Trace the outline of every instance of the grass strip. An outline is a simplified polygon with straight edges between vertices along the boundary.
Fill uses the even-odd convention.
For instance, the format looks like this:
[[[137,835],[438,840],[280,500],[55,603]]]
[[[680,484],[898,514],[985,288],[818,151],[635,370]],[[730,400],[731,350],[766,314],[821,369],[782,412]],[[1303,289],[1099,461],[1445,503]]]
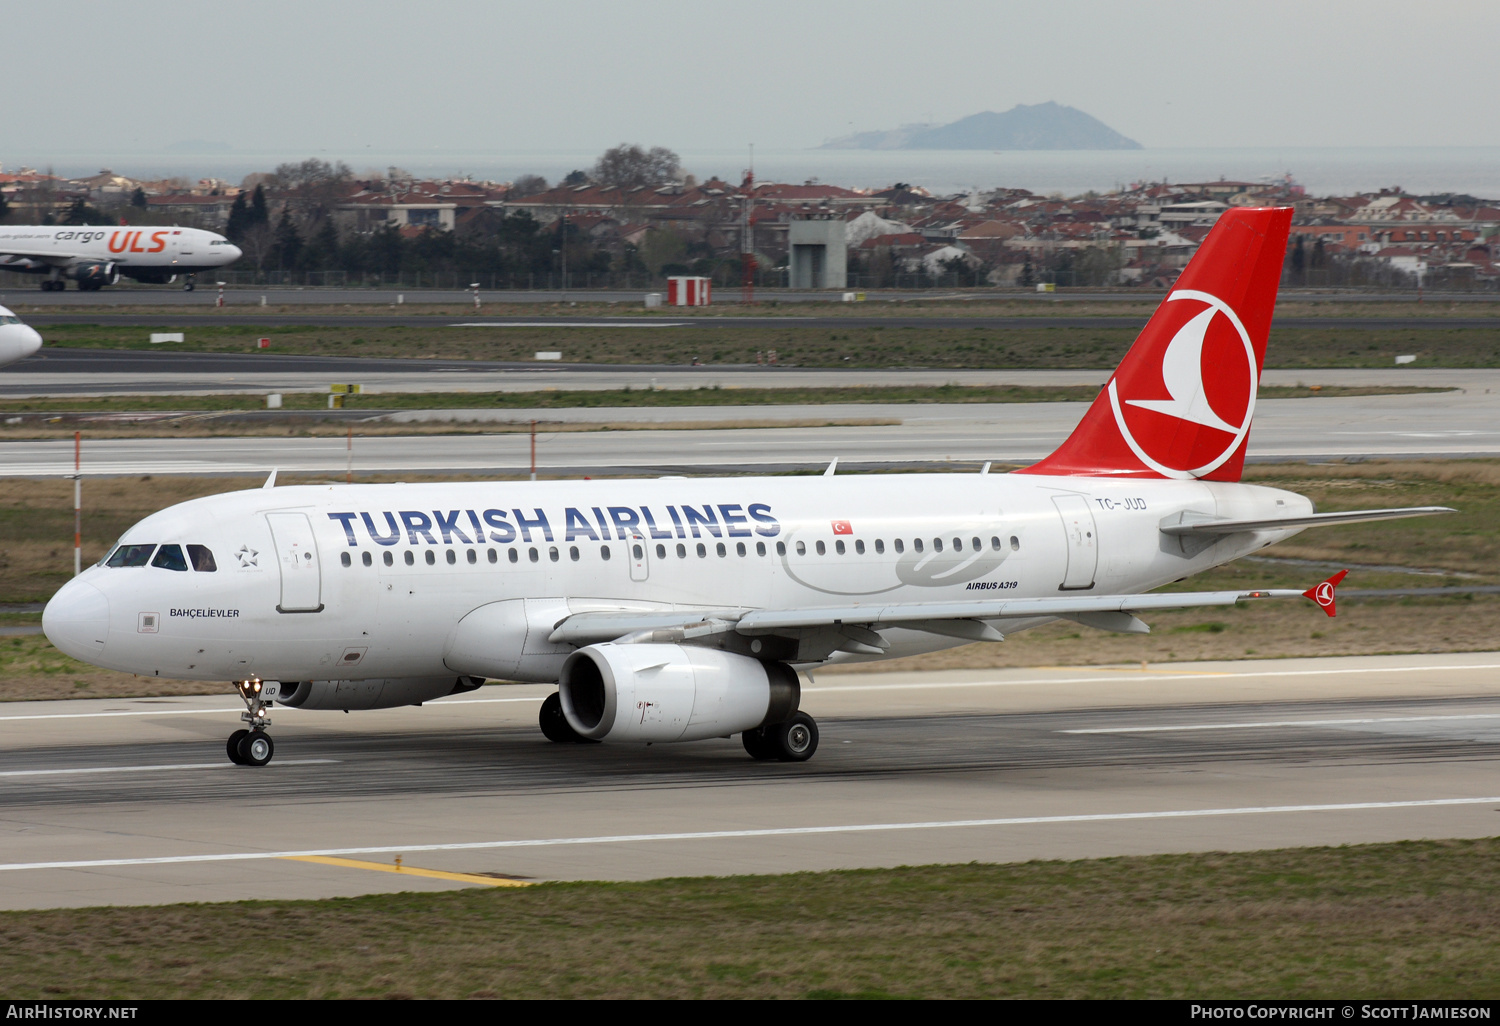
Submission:
[[[416,326],[249,326],[197,323],[184,327],[185,342],[153,345],[148,340],[153,327],[76,324],[42,326],[47,346],[163,352],[259,353],[413,359],[430,358],[532,362],[537,351],[557,351],[571,363],[673,365],[755,364],[775,351],[780,365],[819,367],[1113,369],[1135,339],[1140,329],[1104,326],[991,328],[983,326],[867,323],[832,328],[790,322],[784,325],[726,325],[709,318],[671,326],[454,328],[442,321]],[[1388,327],[1375,320],[1369,328],[1305,327],[1272,329],[1265,364],[1267,368],[1393,367],[1396,355],[1416,355],[1418,367],[1500,367],[1500,316],[1491,327]],[[270,350],[257,349],[257,338],[269,338]]]
[[[845,997],[974,998],[1282,998],[1356,996],[1372,999],[1483,998],[1500,988],[1494,933],[1500,902],[1492,877],[1500,840],[1484,839],[997,865],[969,865],[620,883],[581,883],[338,899],[0,913],[0,989],[12,998],[808,998]],[[284,957],[245,957],[245,938],[270,936]]]

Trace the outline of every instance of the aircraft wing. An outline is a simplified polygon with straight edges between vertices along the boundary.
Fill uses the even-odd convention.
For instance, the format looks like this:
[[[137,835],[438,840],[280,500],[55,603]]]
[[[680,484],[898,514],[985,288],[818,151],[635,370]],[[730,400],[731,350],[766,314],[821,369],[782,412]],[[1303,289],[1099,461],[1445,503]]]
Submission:
[[[1182,513],[1162,524],[1160,528],[1163,533],[1174,536],[1193,535],[1218,535],[1263,530],[1298,528],[1377,521],[1458,512],[1448,507],[1428,506],[1325,513],[1275,519],[1243,520],[1213,518],[1205,514]]]
[[[1043,617],[1067,618],[1101,629],[1141,634],[1150,629],[1132,614],[1162,609],[1232,605],[1244,599],[1309,597],[1323,605],[1311,592],[1277,588],[1273,590],[1195,592],[1157,594],[1070,596],[782,609],[727,609],[671,613],[587,612],[574,614],[558,623],[548,638],[550,642],[580,645],[620,640],[676,642],[731,631],[746,635],[796,634],[821,628],[855,632],[857,640],[880,652],[879,629],[897,627],[977,640],[1001,641],[1004,620]]]

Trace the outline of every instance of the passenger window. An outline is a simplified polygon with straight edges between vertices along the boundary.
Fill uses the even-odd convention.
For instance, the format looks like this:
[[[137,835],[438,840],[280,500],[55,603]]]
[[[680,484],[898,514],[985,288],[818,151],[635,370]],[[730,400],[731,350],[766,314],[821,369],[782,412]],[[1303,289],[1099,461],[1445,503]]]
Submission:
[[[488,562],[492,564],[496,563],[498,558],[497,551],[493,548],[487,549]]]
[[[549,549],[549,557],[550,561],[555,562],[559,561],[560,556],[558,548],[552,545]]]
[[[663,559],[666,558],[666,550],[665,546],[661,544],[657,544],[656,549],[656,554],[659,559]]]
[[[764,542],[756,542],[756,552],[758,556],[763,557],[768,553]]]
[[[471,565],[477,564],[477,554],[475,550],[469,549],[466,554],[467,562]]]
[[[817,554],[821,556],[826,554],[826,548],[825,544],[822,540],[818,540],[815,544]]]
[[[404,552],[404,561],[407,566],[411,566],[414,565],[415,561],[414,553],[409,549]]]
[[[393,554],[389,551],[385,551],[383,554],[383,562],[385,566],[389,567],[393,565]]]
[[[992,550],[996,551],[1000,551],[1002,546],[999,536],[992,536],[991,543]]]
[[[642,545],[638,542],[631,545],[632,553],[632,557],[636,560],[641,560],[644,556],[644,550]]]
[[[190,544],[186,546],[190,564],[196,572],[216,572],[217,568],[213,554],[206,546]]]
[[[835,549],[837,554],[841,555],[845,554],[846,548],[844,541],[840,539],[835,541]]]
[[[514,548],[510,548],[508,551],[509,562],[513,564],[517,563],[519,559],[518,550]]]
[[[915,552],[920,553],[923,551],[923,541],[919,538],[915,538],[913,542],[913,548]]]
[[[727,555],[726,547],[723,542],[716,543],[716,551],[718,556],[723,557]]]
[[[686,558],[687,554],[685,544],[679,543],[676,546],[676,553],[679,558]]]
[[[796,544],[796,553],[798,556],[802,556],[806,554],[806,547],[804,542],[799,540]]]
[[[123,545],[117,548],[106,563],[107,567],[139,567],[147,565],[155,548],[154,544],[146,545]]]
[[[784,542],[778,541],[776,544],[776,554],[783,557],[786,555],[786,547]]]
[[[982,545],[981,540],[977,537],[971,538],[972,547],[975,552],[980,552],[982,549]]]
[[[608,545],[602,545],[600,553],[602,560],[607,561],[611,558],[611,552]]]
[[[576,562],[580,559],[580,552],[577,546],[570,546],[569,551],[570,560]]]
[[[883,554],[885,550],[885,546],[883,540],[877,539],[874,545],[876,554]]]
[[[865,551],[865,543],[861,540],[855,540],[855,548],[856,554],[864,555]]]
[[[737,555],[742,557],[747,554],[746,545],[742,542],[736,543],[736,549]]]
[[[535,563],[539,562],[539,555],[538,550],[534,547],[528,548],[528,557],[531,563]]]
[[[1018,536],[1011,536],[1010,541],[1010,546],[1012,551],[1019,551],[1020,546]]]
[[[188,569],[187,562],[179,545],[170,544],[161,546],[151,564],[155,567],[184,572]]]
[[[424,556],[426,564],[430,566],[435,565],[436,560],[435,553],[430,549],[425,551]]]
[[[900,539],[896,539],[894,542],[894,549],[897,554],[901,554],[904,550],[904,542]]]
[[[446,560],[449,565],[456,565],[456,551],[450,548],[451,549],[446,550]]]
[[[943,543],[941,538],[934,538],[933,543],[935,552],[943,552]]]
[[[699,558],[704,558],[707,554],[706,546],[701,542],[696,545],[696,552]]]
[[[346,551],[340,552],[340,562],[343,567],[347,568],[352,566],[352,560],[350,554]]]
[[[362,563],[365,567],[370,567],[373,562],[371,552],[365,551],[361,553]]]

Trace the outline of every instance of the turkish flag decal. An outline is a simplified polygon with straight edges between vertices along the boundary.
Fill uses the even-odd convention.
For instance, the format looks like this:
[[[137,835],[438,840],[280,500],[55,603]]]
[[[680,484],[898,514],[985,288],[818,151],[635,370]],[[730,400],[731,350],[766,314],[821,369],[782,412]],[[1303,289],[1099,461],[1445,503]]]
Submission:
[[[853,531],[851,522],[844,520],[836,520],[831,522],[834,535],[852,535]]]

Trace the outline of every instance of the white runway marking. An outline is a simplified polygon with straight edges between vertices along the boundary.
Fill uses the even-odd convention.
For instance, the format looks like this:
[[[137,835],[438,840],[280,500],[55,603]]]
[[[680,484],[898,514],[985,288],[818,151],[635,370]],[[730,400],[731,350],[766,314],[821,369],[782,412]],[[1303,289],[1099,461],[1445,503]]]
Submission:
[[[915,822],[881,823],[669,833],[655,833],[434,844],[396,845],[318,849],[20,863],[0,863],[0,871],[78,869],[359,855],[621,844],[670,841],[710,840],[947,829],[1110,822],[1274,814],[1315,813],[1500,804],[1499,796],[1378,802],[1252,807]]]
[[[240,712],[239,706],[216,709],[202,708],[107,711],[80,713],[55,713],[14,716],[0,716],[0,722],[9,721],[97,718],[191,714],[227,714]],[[534,696],[525,698],[459,699],[441,702],[443,705],[476,704],[494,704],[528,702],[541,702],[545,696]],[[275,706],[277,713],[306,711],[290,706]]]
[[[609,329],[618,328],[649,327],[649,328],[682,326],[684,322],[666,322],[652,321],[630,322],[576,322],[538,321],[536,322],[474,322],[454,323],[447,325],[453,327],[522,328],[605,328]]]
[[[1120,727],[1061,730],[1057,733],[1070,734],[1111,734],[1192,731],[1307,726],[1337,726],[1444,721],[1459,721],[1500,719],[1500,713],[1485,714],[1444,715],[1307,720],[1270,721],[1233,723]]]
[[[126,773],[237,768],[226,760],[211,763],[191,764],[168,764],[58,769],[47,769],[0,771],[0,778]],[[332,764],[341,761],[329,759],[302,759],[298,760],[275,760],[270,766]]]

